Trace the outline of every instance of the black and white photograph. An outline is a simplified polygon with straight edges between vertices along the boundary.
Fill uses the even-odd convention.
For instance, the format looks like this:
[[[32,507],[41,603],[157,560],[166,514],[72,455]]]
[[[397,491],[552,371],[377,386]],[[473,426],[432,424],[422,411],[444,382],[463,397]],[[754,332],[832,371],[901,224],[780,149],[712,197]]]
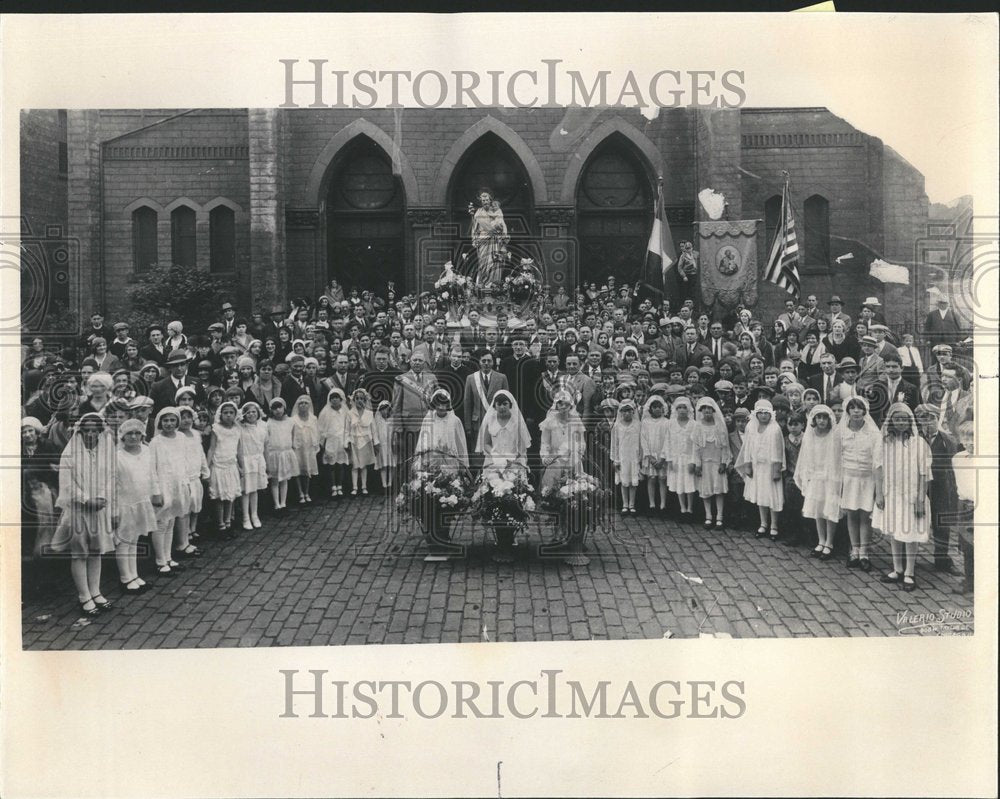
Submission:
[[[956,613],[933,632],[974,633],[972,507],[963,464],[974,453],[974,357],[967,253],[959,246],[976,216],[970,195],[932,203],[921,172],[872,131],[860,131],[827,108],[662,109],[650,120],[634,109],[349,110],[298,109],[28,110],[21,113],[21,225],[33,235],[25,250],[22,444],[24,643],[27,648],[209,647],[688,637],[879,636],[927,632],[918,620],[945,604]]]
[[[411,73],[292,47],[266,63],[267,103],[204,103],[198,87],[147,102],[46,91],[6,112],[2,266],[17,270],[19,307],[4,318],[5,426],[19,418],[18,450],[4,453],[5,642],[25,657],[175,658],[288,656],[267,689],[269,719],[348,715],[389,702],[371,673],[372,694],[313,690],[304,652],[369,653],[402,664],[438,651],[484,657],[482,645],[516,644],[536,691],[556,689],[546,652],[614,653],[599,647],[644,642],[652,659],[701,649],[702,663],[747,641],[786,639],[782,671],[800,646],[841,639],[840,671],[865,640],[914,669],[916,646],[995,646],[996,298],[983,288],[997,261],[996,189],[986,195],[970,142],[996,131],[995,85],[982,118],[963,94],[950,110],[937,83],[925,113],[955,113],[922,135],[860,97],[799,82],[787,68],[746,69],[738,53],[707,68],[683,57],[632,70],[625,58],[562,62],[556,49],[525,48],[522,68],[430,69],[414,53]],[[738,719],[756,706],[736,656],[710,678],[711,690],[634,686],[628,673],[588,701],[576,682],[568,717],[664,718],[671,702],[690,718]],[[474,696],[440,694],[482,719],[492,675],[471,669]],[[491,755],[486,794],[546,792],[531,780],[504,788],[503,757]],[[815,651],[795,690],[824,693],[831,678]],[[505,718],[545,703],[509,690]],[[411,715],[428,720],[426,694],[408,699]],[[885,68],[890,82],[916,47],[907,50]],[[645,794],[669,757],[634,785]],[[951,71],[987,75],[989,58]]]

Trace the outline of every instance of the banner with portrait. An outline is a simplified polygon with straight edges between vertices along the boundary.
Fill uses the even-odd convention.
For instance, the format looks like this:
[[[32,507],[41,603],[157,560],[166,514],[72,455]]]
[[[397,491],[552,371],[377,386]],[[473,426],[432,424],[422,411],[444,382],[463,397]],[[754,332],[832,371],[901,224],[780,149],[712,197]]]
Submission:
[[[740,303],[748,307],[756,306],[757,299],[757,232],[759,220],[737,221],[706,221],[697,223],[697,229],[701,279],[700,285],[703,308],[723,314],[730,312]]]

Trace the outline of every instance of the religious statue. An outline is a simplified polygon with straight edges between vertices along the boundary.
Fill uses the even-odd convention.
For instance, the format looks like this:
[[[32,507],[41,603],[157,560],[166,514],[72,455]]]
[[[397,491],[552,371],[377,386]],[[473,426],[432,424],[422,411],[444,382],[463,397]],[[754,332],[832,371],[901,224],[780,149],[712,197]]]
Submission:
[[[506,246],[510,239],[502,212],[491,191],[487,189],[481,189],[479,193],[479,209],[471,202],[467,208],[472,217],[471,240],[477,252],[478,260],[475,282],[480,287],[501,283],[502,267],[508,257],[508,251]]]

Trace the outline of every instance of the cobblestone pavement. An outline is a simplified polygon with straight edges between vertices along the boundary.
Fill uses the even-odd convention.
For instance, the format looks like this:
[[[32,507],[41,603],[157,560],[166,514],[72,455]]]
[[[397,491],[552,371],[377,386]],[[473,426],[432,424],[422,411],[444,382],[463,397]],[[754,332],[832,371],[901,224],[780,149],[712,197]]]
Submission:
[[[887,542],[877,542],[871,574],[848,570],[842,557],[824,563],[808,557],[809,547],[786,547],[740,530],[704,531],[699,524],[642,516],[615,519],[613,532],[599,531],[588,543],[589,566],[568,566],[560,560],[540,559],[531,544],[539,542],[539,529],[531,529],[513,564],[494,563],[483,528],[467,519],[456,530],[456,539],[469,545],[465,558],[425,563],[426,548],[418,529],[404,519],[397,531],[391,506],[379,496],[291,508],[283,517],[264,518],[264,527],[227,542],[202,535],[203,557],[187,561],[187,570],[176,578],[156,578],[153,590],[134,597],[119,597],[113,557],[105,561],[104,586],[115,607],[93,620],[81,619],[65,561],[55,564],[56,586],[22,603],[23,644],[26,649],[108,649],[225,647],[489,641],[533,641],[718,636],[739,638],[969,634],[973,626],[971,596],[951,593],[961,578],[934,572],[925,552],[917,565],[918,590],[908,594],[877,579],[889,565]]]

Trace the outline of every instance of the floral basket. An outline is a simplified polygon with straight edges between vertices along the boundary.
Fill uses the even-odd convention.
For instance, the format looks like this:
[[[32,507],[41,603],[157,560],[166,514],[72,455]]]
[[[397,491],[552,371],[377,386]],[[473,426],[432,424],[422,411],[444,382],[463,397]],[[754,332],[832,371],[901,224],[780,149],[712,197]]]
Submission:
[[[528,272],[523,271],[507,277],[504,282],[504,286],[512,302],[519,303],[526,303],[539,293],[540,283],[536,276]]]
[[[453,520],[471,506],[472,480],[469,470],[456,461],[455,465],[446,463],[426,469],[415,463],[410,479],[403,483],[396,499],[396,506],[401,511],[407,513],[419,523],[425,537],[432,548],[450,542],[450,527]]]
[[[535,510],[534,489],[522,469],[503,467],[485,469],[472,497],[473,516],[488,525],[492,531],[497,544],[500,559],[509,559],[517,531],[525,526],[531,512]]]
[[[543,492],[540,501],[540,507],[557,515],[560,529],[565,530],[565,536],[558,542],[572,553],[576,553],[576,557],[582,565],[587,559],[582,557],[583,541],[587,529],[597,522],[607,501],[609,492],[601,486],[600,482],[592,476],[582,472],[568,477]]]

